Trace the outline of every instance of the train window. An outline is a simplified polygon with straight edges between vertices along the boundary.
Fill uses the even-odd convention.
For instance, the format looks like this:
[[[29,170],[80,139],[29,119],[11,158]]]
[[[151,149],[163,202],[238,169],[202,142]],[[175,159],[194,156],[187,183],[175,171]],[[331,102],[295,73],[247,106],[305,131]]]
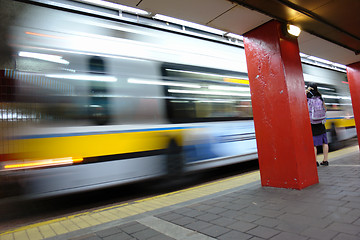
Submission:
[[[89,116],[91,120],[95,123],[99,125],[103,125],[108,123],[110,119],[109,115],[109,100],[107,96],[108,89],[106,83],[107,82],[90,81],[89,96],[90,94],[89,112]],[[98,56],[94,56],[89,59],[89,69],[91,74],[106,74],[106,70],[104,60]]]
[[[99,78],[107,77],[106,65],[103,59],[97,56],[91,57],[87,60],[87,65],[81,65],[76,57],[72,55],[67,55],[67,59],[71,59],[71,64],[68,68],[50,69],[41,73],[23,71],[7,70],[5,77],[13,80],[14,87],[9,86],[9,95],[0,100],[13,101],[11,104],[13,109],[7,114],[15,121],[28,122],[32,124],[46,123],[49,124],[57,124],[61,122],[70,122],[75,120],[82,124],[88,124],[87,120],[91,119],[91,124],[103,125],[109,123],[110,119],[109,92],[109,81],[93,80]],[[75,81],[80,79],[84,81]]]
[[[164,89],[166,98],[167,116],[170,121],[174,123],[181,122],[224,121],[229,120],[252,119],[252,111],[250,97],[250,91],[248,81],[240,73],[211,69],[185,66],[181,65],[169,65],[165,64],[162,69],[164,80],[175,82],[169,86],[165,86]]]

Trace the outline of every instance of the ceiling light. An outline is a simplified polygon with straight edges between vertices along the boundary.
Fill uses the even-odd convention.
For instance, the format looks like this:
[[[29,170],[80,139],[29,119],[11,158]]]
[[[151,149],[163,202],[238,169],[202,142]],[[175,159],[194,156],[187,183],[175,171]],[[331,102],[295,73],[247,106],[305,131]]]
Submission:
[[[299,37],[298,36],[300,35],[301,31],[302,30],[298,27],[294,25],[288,24],[287,27],[287,32],[293,36]]]

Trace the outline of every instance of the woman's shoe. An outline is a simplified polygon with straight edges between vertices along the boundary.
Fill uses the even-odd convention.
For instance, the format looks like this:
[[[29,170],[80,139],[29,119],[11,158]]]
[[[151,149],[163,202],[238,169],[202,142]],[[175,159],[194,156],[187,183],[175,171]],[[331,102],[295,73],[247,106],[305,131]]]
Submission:
[[[316,160],[316,164],[318,168],[319,164]]]
[[[327,161],[322,161],[320,164],[320,165],[327,166],[329,165],[329,162]]]

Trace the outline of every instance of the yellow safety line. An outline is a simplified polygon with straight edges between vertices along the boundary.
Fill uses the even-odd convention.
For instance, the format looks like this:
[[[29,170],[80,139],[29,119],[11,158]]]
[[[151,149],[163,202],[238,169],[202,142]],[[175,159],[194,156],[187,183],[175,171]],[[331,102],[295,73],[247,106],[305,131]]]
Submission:
[[[128,203],[121,204],[90,211],[50,220],[21,227],[0,233],[0,240],[12,240],[17,238],[17,236],[28,236],[32,239],[30,235],[34,236],[40,240],[50,236],[55,236],[85,228],[120,219],[126,217],[131,216],[181,203],[234,188],[238,187],[260,180],[260,173],[258,170],[240,176],[236,176],[213,182],[185,189],[163,194],[156,196]],[[337,158],[342,155],[357,151],[359,151],[359,146],[355,146],[329,153],[329,159]],[[72,229],[65,228],[66,226],[75,225]]]
[[[341,156],[354,152],[359,151],[359,146],[357,145],[355,146],[345,148],[335,151],[329,153],[328,157],[330,163],[330,160],[334,160],[340,156]],[[318,162],[319,161],[322,161],[322,158],[323,154],[319,154],[317,157]]]

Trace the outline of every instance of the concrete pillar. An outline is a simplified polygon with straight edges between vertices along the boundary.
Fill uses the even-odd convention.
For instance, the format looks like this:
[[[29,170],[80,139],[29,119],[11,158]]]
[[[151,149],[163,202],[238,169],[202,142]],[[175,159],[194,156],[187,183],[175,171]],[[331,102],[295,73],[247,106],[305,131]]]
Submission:
[[[354,63],[347,66],[347,74],[349,85],[353,109],[356,128],[357,130],[358,140],[359,146],[360,144],[360,62],[356,62],[358,63]]]
[[[302,69],[297,39],[285,37],[282,31],[282,24],[276,21],[271,21],[245,34],[244,41],[250,85],[257,143],[262,186],[267,186],[283,188],[302,189],[308,186],[318,183],[318,177],[308,110],[307,106]]]

